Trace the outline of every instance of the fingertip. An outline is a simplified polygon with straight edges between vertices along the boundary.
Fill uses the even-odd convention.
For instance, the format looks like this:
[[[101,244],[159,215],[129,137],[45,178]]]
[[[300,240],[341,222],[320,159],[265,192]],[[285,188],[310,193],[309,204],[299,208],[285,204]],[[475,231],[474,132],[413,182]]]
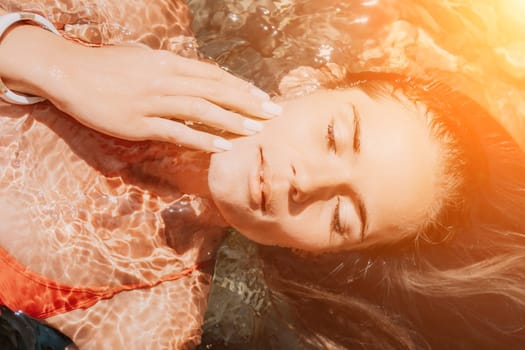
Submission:
[[[261,132],[263,129],[264,128],[263,123],[254,120],[248,119],[244,119],[243,122],[243,127],[246,132],[250,134]]]
[[[262,110],[264,111],[266,116],[270,118],[273,118],[281,115],[283,111],[283,107],[278,104],[271,101],[267,101],[262,103]]]
[[[232,149],[233,147],[232,143],[222,138],[217,137],[217,138],[214,139],[212,143],[215,150],[220,151],[228,151]]]
[[[254,96],[260,99],[265,101],[269,101],[270,99],[270,98],[269,94],[258,88],[250,84],[250,93]]]

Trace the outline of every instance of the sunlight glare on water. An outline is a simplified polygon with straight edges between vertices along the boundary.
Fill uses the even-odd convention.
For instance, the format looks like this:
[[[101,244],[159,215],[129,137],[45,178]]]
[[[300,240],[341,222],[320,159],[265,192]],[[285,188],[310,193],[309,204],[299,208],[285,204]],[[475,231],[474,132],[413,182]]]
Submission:
[[[525,2],[521,0],[439,0],[435,1],[415,0],[352,0],[340,1],[328,0],[244,1],[222,0],[189,0],[194,16],[194,27],[202,52],[237,74],[253,81],[270,92],[277,93],[280,79],[288,72],[298,66],[320,67],[331,62],[350,71],[387,71],[442,80],[465,93],[481,104],[497,117],[524,148],[525,120],[522,116],[525,110],[525,27],[521,23],[525,13]]]

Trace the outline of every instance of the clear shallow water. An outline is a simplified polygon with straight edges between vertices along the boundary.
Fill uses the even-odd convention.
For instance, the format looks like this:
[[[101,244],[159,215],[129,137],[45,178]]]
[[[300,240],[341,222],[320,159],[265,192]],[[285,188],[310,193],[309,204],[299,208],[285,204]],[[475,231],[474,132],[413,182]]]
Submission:
[[[196,159],[175,145],[144,142],[131,143],[104,136],[82,126],[47,103],[31,106],[12,106],[0,101],[0,246],[30,270],[56,282],[68,285],[98,287],[159,280],[161,276],[177,272],[204,260],[200,255],[208,253],[202,240],[190,241],[186,249],[174,250],[170,246],[173,231],[178,231],[186,208],[204,203],[197,198],[183,196],[168,180],[174,177],[173,171],[194,166]],[[130,291],[99,302],[88,309],[80,309],[47,318],[46,322],[68,335],[82,349],[140,349],[193,348],[198,342],[209,282],[209,273],[200,270],[186,278],[161,284],[157,287]],[[54,22],[64,35],[89,45],[139,43],[150,47],[170,50],[192,57],[196,56],[187,8],[183,1],[161,0],[135,0],[129,1],[83,0],[62,1],[48,0],[1,1],[7,11],[33,11],[41,13]],[[70,297],[66,292],[51,294],[55,301]],[[20,295],[29,291],[20,287]],[[166,175],[165,182],[158,178]]]
[[[279,79],[290,70],[301,65],[316,67],[331,62],[351,71],[373,70],[394,72],[439,79],[460,90],[484,106],[501,121],[521,145],[525,147],[525,29],[520,20],[525,16],[525,3],[519,0],[349,0],[345,1],[325,0],[260,0],[246,1],[224,0],[188,0],[194,16],[193,26],[203,54],[271,92],[277,93]]]
[[[330,62],[353,71],[368,70],[391,71],[409,74],[438,76],[476,99],[503,121],[515,136],[525,135],[522,119],[525,69],[523,54],[525,28],[518,23],[525,13],[518,0],[426,1],[278,1],[190,0],[195,16],[194,26],[203,54],[276,94],[279,80],[286,72],[300,65],[317,67]],[[99,285],[148,280],[196,262],[196,250],[174,256],[162,237],[164,225],[177,220],[167,220],[163,213],[170,211],[180,198],[171,188],[161,190],[143,182],[139,169],[158,167],[158,173],[168,174],[173,164],[163,160],[179,158],[175,151],[146,147],[152,154],[145,154],[144,147],[107,140],[80,127],[47,105],[34,110],[2,106],[2,116],[0,147],[0,201],[2,222],[12,224],[17,235],[3,244],[30,268],[60,282]],[[50,320],[69,335],[98,349],[110,339],[115,341],[114,348],[124,348],[114,336],[115,326],[124,342],[139,333],[153,336],[158,348],[197,342],[200,318],[207,290],[207,277],[199,275],[176,284],[164,285],[150,293],[130,293],[99,304],[87,311],[81,310]],[[72,1],[60,7],[55,1],[3,1],[16,11],[19,6],[35,10],[46,10],[45,15],[62,24],[65,34],[95,45],[134,42],[193,55],[194,45],[185,26],[189,24],[183,9],[172,1],[133,0],[105,6],[103,0]],[[164,311],[169,330],[161,334],[154,326],[159,324],[155,312],[141,317],[142,323],[132,322],[143,306]],[[137,10],[147,2],[146,14]]]

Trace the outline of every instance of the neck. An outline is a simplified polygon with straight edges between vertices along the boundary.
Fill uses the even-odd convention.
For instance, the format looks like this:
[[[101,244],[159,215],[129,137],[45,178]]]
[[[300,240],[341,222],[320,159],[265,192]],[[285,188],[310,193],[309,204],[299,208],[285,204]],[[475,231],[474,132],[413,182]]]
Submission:
[[[152,177],[154,183],[162,183],[164,188],[169,190],[169,192],[181,195],[185,194],[198,197],[206,202],[205,211],[205,221],[216,226],[224,227],[228,226],[222,218],[212,199],[208,183],[208,174],[210,162],[210,155],[206,153],[184,149],[177,147],[161,145],[156,148],[152,147],[147,148],[147,156],[140,161],[140,173]]]
[[[227,227],[228,225],[224,220],[214,203],[212,199],[208,183],[208,174],[210,162],[210,155],[202,152],[195,152],[189,151],[183,153],[176,159],[176,163],[166,175],[169,177],[168,181],[177,188],[179,192],[186,194],[191,194],[205,199],[207,203],[205,213],[203,219],[210,225],[222,227]]]
[[[177,163],[170,174],[170,182],[177,186],[180,192],[188,194],[194,194],[203,197],[210,198],[210,192],[208,184],[208,171],[210,162],[210,158],[208,154],[198,152],[192,153],[188,152],[177,159]]]

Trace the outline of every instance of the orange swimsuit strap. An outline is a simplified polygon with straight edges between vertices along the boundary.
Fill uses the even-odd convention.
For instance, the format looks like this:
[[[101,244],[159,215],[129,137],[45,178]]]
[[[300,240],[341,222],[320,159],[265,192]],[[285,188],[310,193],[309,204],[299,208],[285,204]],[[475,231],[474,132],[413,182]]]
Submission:
[[[14,310],[20,310],[32,317],[43,319],[80,308],[88,308],[101,300],[108,299],[123,291],[150,288],[164,282],[177,280],[191,274],[204,264],[196,264],[179,272],[167,275],[156,281],[144,283],[126,284],[115,286],[75,287],[57,283],[29,270],[0,247],[0,303]]]

